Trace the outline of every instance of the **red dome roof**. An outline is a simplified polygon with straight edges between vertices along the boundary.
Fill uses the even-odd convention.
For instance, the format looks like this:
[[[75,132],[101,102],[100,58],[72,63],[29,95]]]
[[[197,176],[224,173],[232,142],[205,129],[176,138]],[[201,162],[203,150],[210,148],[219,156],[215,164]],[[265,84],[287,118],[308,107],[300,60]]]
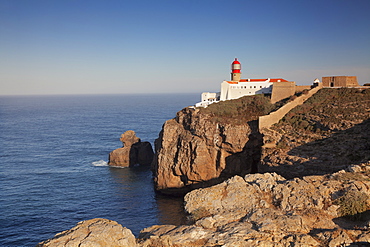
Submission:
[[[234,60],[232,64],[240,64],[240,62],[236,59],[238,58],[235,58],[235,62]]]

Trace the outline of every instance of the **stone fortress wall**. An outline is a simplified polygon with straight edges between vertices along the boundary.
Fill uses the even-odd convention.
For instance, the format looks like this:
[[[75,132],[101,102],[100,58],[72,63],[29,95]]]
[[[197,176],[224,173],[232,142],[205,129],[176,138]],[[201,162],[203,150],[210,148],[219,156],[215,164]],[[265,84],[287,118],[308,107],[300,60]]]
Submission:
[[[289,81],[285,82],[277,82],[273,84],[271,98],[271,103],[273,104],[281,100],[289,97],[295,94],[296,90],[295,82],[293,81]]]
[[[356,76],[331,76],[329,77],[322,77],[322,82],[324,87],[358,87],[359,85]]]
[[[294,95],[294,93],[303,91],[303,90],[307,89],[311,89],[308,93],[307,94],[303,94],[285,105],[278,110],[267,115],[259,117],[259,131],[263,128],[267,128],[274,124],[278,122],[292,109],[297,106],[302,104],[309,98],[319,90],[324,87],[350,87],[363,88],[358,84],[356,76],[332,76],[328,77],[322,77],[322,82],[312,89],[310,86],[296,86],[293,82],[278,83],[274,83],[273,89],[271,97],[271,102],[275,103],[283,99]]]
[[[319,83],[319,85],[310,90],[307,94],[303,94],[295,99],[293,101],[289,102],[276,111],[264,116],[259,117],[259,129],[261,132],[262,128],[267,128],[274,124],[279,122],[288,112],[294,108],[299,105],[301,105],[308,99],[323,87],[322,83]]]
[[[310,90],[312,89],[312,85],[296,85],[295,88],[295,92],[301,92],[305,90]]]
[[[301,92],[305,90],[311,90],[313,86],[311,85],[295,85],[295,81],[288,81],[286,82],[282,82],[274,83],[273,86],[271,97],[271,103],[275,103],[281,100],[292,96],[296,93]]]

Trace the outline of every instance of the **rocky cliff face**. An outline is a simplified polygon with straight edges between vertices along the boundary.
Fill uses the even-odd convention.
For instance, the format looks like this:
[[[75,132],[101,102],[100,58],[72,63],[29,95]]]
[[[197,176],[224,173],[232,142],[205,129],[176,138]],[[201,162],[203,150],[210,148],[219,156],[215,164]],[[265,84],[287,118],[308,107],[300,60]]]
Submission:
[[[177,113],[177,117],[166,122],[156,142],[156,155],[153,166],[156,189],[164,192],[173,193],[174,189],[191,189],[220,182],[234,175],[242,175],[257,172],[276,172],[287,178],[299,177],[309,175],[321,175],[336,172],[350,165],[365,162],[370,159],[370,132],[368,131],[370,122],[370,89],[359,89],[341,88],[339,89],[322,89],[303,104],[297,107],[290,112],[277,124],[260,132],[255,128],[257,117],[268,113],[277,106],[266,103],[263,97],[248,97],[233,101],[227,101],[212,105],[204,109],[196,109],[186,108]]]
[[[165,192],[172,192],[177,191],[182,188],[192,188],[216,181],[222,177],[229,177],[236,174],[246,174],[251,172],[253,155],[245,149],[248,142],[258,142],[252,133],[251,124],[246,123],[242,124],[219,123],[212,120],[212,115],[201,113],[199,109],[186,108],[177,113],[176,118],[166,121],[161,132],[159,137],[155,143],[156,155],[153,168],[154,169],[156,189]]]
[[[206,108],[196,109],[186,108],[177,113],[176,118],[169,120],[165,123],[159,136],[155,143],[156,155],[153,164],[154,178],[156,189],[165,193],[174,193],[188,191],[197,187],[208,186],[224,180],[234,175],[244,175],[254,171],[256,164],[260,159],[261,153],[262,137],[257,130],[257,122],[258,116],[264,115],[270,112],[274,106],[270,102],[269,98],[259,95],[252,97],[247,97],[213,104]]]

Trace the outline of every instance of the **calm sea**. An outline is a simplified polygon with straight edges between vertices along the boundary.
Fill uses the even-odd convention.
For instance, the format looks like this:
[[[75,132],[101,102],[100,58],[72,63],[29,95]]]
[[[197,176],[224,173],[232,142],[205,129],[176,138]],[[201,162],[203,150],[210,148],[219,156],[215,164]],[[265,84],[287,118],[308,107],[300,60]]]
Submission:
[[[156,224],[180,224],[184,217],[181,200],[157,195],[153,191],[152,175],[150,169],[141,167],[129,168],[111,168],[107,166],[109,152],[122,146],[119,140],[121,134],[128,130],[134,130],[142,141],[154,142],[164,122],[174,117],[178,111],[199,101],[199,94],[151,94],[147,95],[111,95],[77,96],[0,96],[0,246],[34,246],[39,242],[52,237],[57,233],[71,228],[79,221],[100,217],[114,220],[133,231],[136,236],[141,229]]]

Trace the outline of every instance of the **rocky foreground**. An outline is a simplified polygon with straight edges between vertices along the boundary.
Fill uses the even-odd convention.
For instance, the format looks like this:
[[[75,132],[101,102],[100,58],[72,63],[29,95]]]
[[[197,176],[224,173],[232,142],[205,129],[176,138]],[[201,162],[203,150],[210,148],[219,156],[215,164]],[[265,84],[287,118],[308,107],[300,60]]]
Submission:
[[[204,246],[366,246],[370,241],[369,215],[366,210],[369,202],[370,188],[370,163],[348,167],[347,172],[343,170],[331,175],[323,176],[309,176],[288,180],[275,173],[251,174],[244,177],[236,176],[220,184],[208,188],[195,190],[185,195],[185,208],[189,215],[189,225],[176,226],[172,225],[160,225],[152,226],[142,230],[137,239],[132,235],[131,231],[115,222],[105,219],[94,219],[78,223],[76,227],[58,234],[54,238],[41,243],[37,246],[169,246],[173,247]]]

